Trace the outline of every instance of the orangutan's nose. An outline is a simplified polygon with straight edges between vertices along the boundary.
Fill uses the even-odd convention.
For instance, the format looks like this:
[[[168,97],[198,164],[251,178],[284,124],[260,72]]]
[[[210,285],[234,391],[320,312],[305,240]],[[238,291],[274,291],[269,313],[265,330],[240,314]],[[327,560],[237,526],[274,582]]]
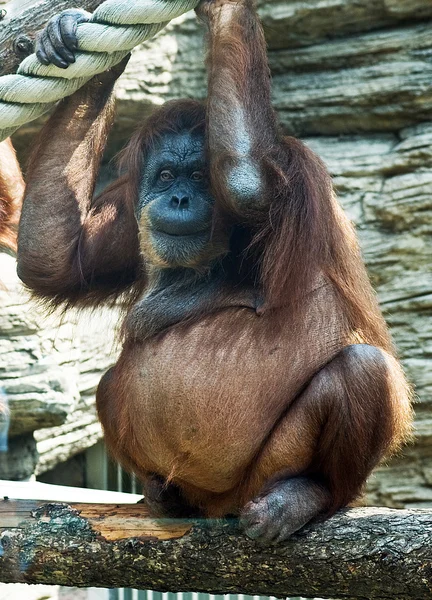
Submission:
[[[177,209],[185,209],[189,207],[189,197],[187,196],[181,196],[173,195],[170,203],[172,208]]]

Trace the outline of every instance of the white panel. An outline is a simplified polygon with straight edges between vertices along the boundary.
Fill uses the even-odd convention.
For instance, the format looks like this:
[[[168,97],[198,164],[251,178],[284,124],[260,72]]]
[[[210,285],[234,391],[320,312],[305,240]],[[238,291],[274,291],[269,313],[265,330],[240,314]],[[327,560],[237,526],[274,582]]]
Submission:
[[[88,588],[87,591],[87,600],[109,600],[109,591],[108,589],[96,588]]]
[[[107,503],[135,503],[143,497],[139,495],[114,492],[96,489],[80,488],[47,484],[39,482],[18,482],[6,480],[0,480],[0,496],[7,496],[11,499],[33,499],[57,502]]]

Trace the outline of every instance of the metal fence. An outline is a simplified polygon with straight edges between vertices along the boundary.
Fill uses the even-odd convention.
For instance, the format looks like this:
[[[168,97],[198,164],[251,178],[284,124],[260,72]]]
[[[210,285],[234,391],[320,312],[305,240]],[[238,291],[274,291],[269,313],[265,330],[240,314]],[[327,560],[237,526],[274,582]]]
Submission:
[[[120,589],[116,590],[110,590],[109,595],[109,600],[267,600],[267,597],[243,595],[243,594],[216,595],[201,593],[164,593],[152,591],[142,591],[130,589]],[[298,598],[293,598],[289,600],[302,600]],[[270,597],[269,600],[277,600],[273,597]]]

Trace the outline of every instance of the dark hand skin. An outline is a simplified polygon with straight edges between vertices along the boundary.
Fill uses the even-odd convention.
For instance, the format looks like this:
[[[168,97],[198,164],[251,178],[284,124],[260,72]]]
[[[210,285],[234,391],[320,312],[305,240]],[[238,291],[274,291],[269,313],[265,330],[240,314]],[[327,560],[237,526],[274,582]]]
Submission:
[[[71,64],[75,62],[75,53],[78,49],[78,45],[76,33],[78,24],[90,21],[91,14],[79,9],[68,9],[51,19],[39,36],[36,43],[36,55],[39,61],[44,65],[52,64],[60,68],[65,69]]]

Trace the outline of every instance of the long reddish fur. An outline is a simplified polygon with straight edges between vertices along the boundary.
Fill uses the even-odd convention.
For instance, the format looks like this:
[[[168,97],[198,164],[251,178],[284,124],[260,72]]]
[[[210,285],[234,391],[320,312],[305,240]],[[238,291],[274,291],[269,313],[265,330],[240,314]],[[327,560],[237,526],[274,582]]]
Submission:
[[[388,331],[366,273],[354,229],[335,198],[330,177],[322,161],[300,141],[290,137],[282,138],[280,148],[268,158],[266,166],[268,181],[272,181],[268,220],[256,222],[250,246],[245,252],[258,259],[260,284],[266,292],[266,310],[274,312],[273,327],[279,327],[280,307],[296,310],[320,269],[332,283],[339,297],[341,318],[347,320],[347,327],[356,332],[356,342],[376,346],[389,353],[389,381],[384,384],[379,375],[382,364],[377,365],[376,384],[381,391],[381,403],[376,405],[376,389],[360,391],[361,379],[356,379],[357,387],[345,389],[345,404],[335,410],[331,409],[332,399],[328,398],[329,421],[333,424],[323,430],[314,462],[310,467],[310,475],[325,483],[330,488],[332,500],[327,515],[352,501],[361,493],[365,480],[373,468],[383,457],[396,450],[409,434],[411,413],[407,399],[411,396],[403,374],[396,360],[390,358],[394,351]],[[170,101],[155,112],[147,122],[134,136],[120,158],[121,167],[127,174],[127,199],[133,205],[136,200],[140,177],[147,152],[165,132],[200,131],[205,127],[206,108],[203,103],[192,100]],[[350,377],[341,360],[334,368],[342,386]],[[217,210],[230,220],[230,208],[217,196]],[[365,447],[365,455],[358,454],[358,448]],[[375,364],[370,364],[370,373],[374,373]],[[280,397],[281,407],[285,399]]]
[[[0,144],[0,246],[16,251],[16,230],[18,223],[21,204],[24,187],[24,184],[20,168],[16,158],[14,149],[10,140],[6,140]]]
[[[331,398],[315,407],[311,419],[311,428],[326,409],[325,425],[309,473],[328,484],[332,495],[331,512],[353,500],[360,492],[366,478],[375,464],[407,437],[410,427],[409,392],[401,369],[393,358],[394,352],[387,329],[368,279],[353,228],[334,197],[330,176],[321,160],[300,141],[271,132],[277,121],[269,103],[270,87],[262,86],[257,94],[248,94],[247,83],[266,61],[264,40],[260,29],[247,23],[250,16],[243,12],[244,21],[234,27],[222,50],[211,48],[212,66],[234,64],[240,81],[244,81],[243,95],[247,98],[249,113],[268,125],[253,148],[263,166],[266,198],[268,208],[265,219],[259,214],[249,225],[249,245],[244,249],[245,259],[256,263],[257,285],[264,290],[266,312],[275,316],[269,325],[277,330],[280,316],[298,308],[320,272],[332,283],[340,306],[340,317],[354,333],[356,342],[376,346],[388,354],[388,382],[380,376],[382,366],[371,362],[370,369],[381,392],[379,405],[375,389],[360,390],[362,372],[355,379],[345,372],[345,362],[337,360],[332,367],[334,375],[340,383],[345,400],[343,406],[335,411]],[[157,110],[134,135],[120,157],[121,179],[106,190],[92,205],[92,209],[101,208],[109,197],[133,219],[142,171],[148,152],[164,133],[190,131],[208,133],[208,109],[205,104],[194,100],[170,101]],[[112,295],[112,290],[92,288],[87,279],[73,281],[73,289],[63,289],[69,272],[64,271],[58,281],[50,279],[50,287],[40,288],[40,294],[60,302],[83,304],[98,302]],[[224,192],[223,171],[232,156],[211,161],[211,181],[216,200],[216,216],[224,222],[235,222],[239,216]],[[120,415],[128,411],[125,401],[116,403],[119,421],[113,429],[111,444],[115,452],[119,432],[128,427]],[[135,290],[142,288],[146,272],[137,266],[135,282],[128,283],[131,299]],[[241,31],[252,31],[254,52],[249,52]],[[81,247],[79,256],[85,273],[86,247]],[[137,253],[132,264],[141,265],[141,258]],[[277,389],[277,381],[271,381],[268,387]],[[203,339],[203,352],[211,341]],[[134,239],[131,243],[138,254],[138,246]],[[31,286],[38,292],[38,282],[34,281]],[[279,400],[283,412],[285,397]],[[364,447],[367,457],[357,451]],[[100,240],[102,250],[104,240],[101,232]],[[38,147],[45,145],[43,136]],[[92,247],[91,255],[99,256]],[[126,364],[123,375],[128,377]]]

